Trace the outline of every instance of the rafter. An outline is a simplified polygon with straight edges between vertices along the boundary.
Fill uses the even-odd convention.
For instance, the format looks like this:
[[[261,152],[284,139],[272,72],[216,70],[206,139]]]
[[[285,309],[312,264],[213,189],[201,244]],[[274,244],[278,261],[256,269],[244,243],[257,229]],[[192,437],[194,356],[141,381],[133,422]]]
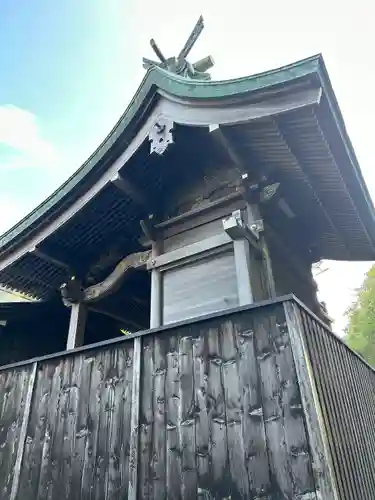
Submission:
[[[147,204],[145,196],[131,182],[123,176],[118,173],[111,181],[114,186],[120,191],[130,198],[139,205],[144,206]]]

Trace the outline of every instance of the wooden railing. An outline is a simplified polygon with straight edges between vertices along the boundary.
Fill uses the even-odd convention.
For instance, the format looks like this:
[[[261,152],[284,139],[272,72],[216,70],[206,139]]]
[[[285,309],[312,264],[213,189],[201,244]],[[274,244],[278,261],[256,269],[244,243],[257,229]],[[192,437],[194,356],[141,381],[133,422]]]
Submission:
[[[315,381],[334,470],[340,499],[351,500],[356,499],[371,500],[375,499],[375,371],[360,357],[353,352],[342,340],[337,337],[323,324],[301,307],[301,315],[302,327],[312,371]]]
[[[324,378],[318,378],[319,369],[312,357],[316,350],[311,339],[317,333],[328,339],[332,334],[291,296],[276,301],[248,306],[171,326],[6,367],[0,369],[0,500],[48,499],[53,500],[193,499],[197,498],[268,499],[367,498],[371,496],[337,496],[336,489],[335,443],[331,444],[332,410],[324,401]],[[375,417],[375,410],[365,407],[370,394],[362,388],[356,397],[362,400],[363,419]],[[344,425],[343,435],[351,436],[347,428],[353,422],[350,418]],[[355,364],[362,362],[348,350],[347,357],[355,357]],[[349,463],[351,458],[344,453],[340,456]],[[356,435],[366,429],[357,427]],[[332,375],[332,384],[340,384]],[[364,365],[362,371],[370,370]]]

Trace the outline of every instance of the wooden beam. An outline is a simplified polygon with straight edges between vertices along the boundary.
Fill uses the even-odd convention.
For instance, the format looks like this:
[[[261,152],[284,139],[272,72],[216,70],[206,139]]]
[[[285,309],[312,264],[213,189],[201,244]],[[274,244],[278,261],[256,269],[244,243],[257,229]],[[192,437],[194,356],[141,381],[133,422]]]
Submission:
[[[138,330],[142,330],[146,328],[146,326],[139,323],[131,319],[128,319],[122,316],[102,308],[98,308],[97,306],[93,307],[92,305],[88,306],[88,310],[98,314],[100,314],[108,317],[126,325],[132,326]]]
[[[91,286],[83,290],[83,303],[89,303],[100,300],[116,291],[122,283],[130,269],[137,269],[145,267],[151,255],[151,251],[145,251],[143,252],[139,252],[129,255],[120,261],[112,272],[101,282]]]
[[[147,266],[148,269],[155,269],[169,265],[181,260],[219,248],[232,243],[232,239],[224,232],[222,233],[182,247],[160,255],[153,254],[152,257]]]
[[[123,176],[118,173],[111,181],[114,186],[123,193],[130,198],[139,205],[146,206],[147,204],[146,198],[144,196],[130,181]]]
[[[244,163],[241,157],[230,143],[230,142],[224,134],[220,125],[216,124],[211,124],[213,125],[209,125],[209,131],[211,135],[215,141],[221,148],[225,150],[231,160],[241,173],[245,172]]]
[[[37,247],[33,247],[29,252],[42,260],[48,263],[49,263],[66,270],[70,273],[71,273],[71,266],[65,262],[62,261],[50,255],[44,251]]]
[[[82,346],[84,342],[84,336],[86,324],[87,314],[87,309],[85,304],[81,303],[71,304],[71,313],[68,334],[67,344],[66,348],[69,350]]]

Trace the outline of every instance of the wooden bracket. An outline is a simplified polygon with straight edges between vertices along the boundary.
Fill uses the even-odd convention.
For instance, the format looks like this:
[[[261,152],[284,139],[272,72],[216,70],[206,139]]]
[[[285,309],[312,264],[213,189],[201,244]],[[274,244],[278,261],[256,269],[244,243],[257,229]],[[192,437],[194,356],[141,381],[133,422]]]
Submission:
[[[260,251],[261,249],[259,242],[259,232],[263,230],[263,222],[260,220],[255,222],[249,226],[243,222],[241,211],[236,209],[230,216],[222,220],[224,230],[229,237],[233,240],[243,239],[247,239],[252,246],[257,250]]]
[[[63,302],[67,307],[71,307],[73,303],[74,305],[83,301],[83,291],[82,287],[81,282],[74,277],[72,277],[69,281],[61,285],[60,290]]]
[[[88,303],[97,301],[115,292],[123,282],[129,270],[133,269],[146,268],[147,262],[151,255],[151,251],[132,253],[120,261],[112,272],[102,281],[83,290],[83,302]]]
[[[113,271],[102,281],[83,290],[80,282],[74,278],[63,284],[60,288],[62,299],[65,306],[70,307],[74,304],[83,303],[90,303],[100,300],[116,291],[122,283],[130,269],[146,268],[149,259],[151,255],[151,251],[144,251],[131,254],[127,256],[119,262]]]

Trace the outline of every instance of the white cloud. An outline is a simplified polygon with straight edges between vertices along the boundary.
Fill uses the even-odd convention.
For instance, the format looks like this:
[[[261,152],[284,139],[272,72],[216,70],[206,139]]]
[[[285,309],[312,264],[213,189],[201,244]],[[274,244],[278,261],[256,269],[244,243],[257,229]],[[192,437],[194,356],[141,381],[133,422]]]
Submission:
[[[19,201],[1,193],[0,196],[0,236],[14,225],[28,213],[32,207],[25,203],[22,203]]]
[[[11,168],[19,168],[32,166],[34,168],[44,168],[55,167],[58,161],[58,157],[55,150],[49,142],[44,139],[35,115],[28,111],[13,105],[2,105],[0,108],[0,146],[4,146],[5,155],[0,155],[0,170]]]

